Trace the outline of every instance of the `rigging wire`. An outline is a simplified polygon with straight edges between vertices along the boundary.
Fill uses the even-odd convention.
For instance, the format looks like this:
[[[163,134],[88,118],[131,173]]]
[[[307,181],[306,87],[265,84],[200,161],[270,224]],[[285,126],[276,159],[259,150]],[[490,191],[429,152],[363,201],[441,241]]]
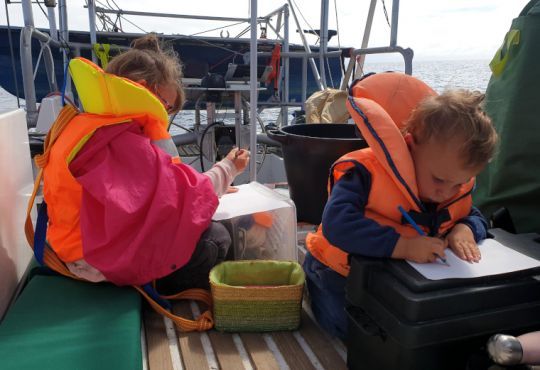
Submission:
[[[337,37],[338,43],[338,47],[341,51],[340,33],[339,20],[337,8],[337,0],[334,0],[334,4],[336,21]]]
[[[313,34],[317,35],[317,34],[314,29],[311,25],[306,19],[301,11],[299,6],[297,5],[295,0],[291,0],[292,4],[296,7],[296,10],[300,15],[309,28],[313,33]],[[315,43],[315,44],[320,41],[320,36],[319,38]],[[299,32],[303,32],[303,30],[301,29],[297,31]],[[294,9],[293,10],[294,12]]]
[[[121,14],[117,14],[117,19],[123,19],[134,27],[138,29],[142,32],[145,33],[149,33],[143,29],[133,22],[131,21]],[[115,2],[115,4],[118,8],[119,9],[114,9],[109,3],[105,4],[102,2],[98,0],[96,0],[96,3],[106,9],[123,11],[121,10]],[[114,26],[112,27],[117,27],[115,22],[112,21],[109,16],[108,16],[103,13],[99,16],[102,17],[107,18],[109,22]],[[120,30],[122,29],[121,27]]]
[[[389,19],[387,10],[385,5],[385,1],[383,0],[381,0],[383,7],[384,14],[388,25],[391,29],[391,25]]]
[[[245,21],[241,21],[235,23],[219,27],[203,31],[199,32],[189,35],[190,36],[194,36],[221,29],[223,29],[245,23]]]
[[[326,56],[326,62],[328,74],[330,78],[330,83],[333,89],[335,87],[332,75],[332,71],[330,67],[329,60],[328,56],[327,58]]]
[[[121,18],[125,21],[129,23],[144,33],[149,33],[133,22],[131,21],[120,13],[116,15],[118,16],[116,17]],[[117,6],[115,2],[115,4],[118,8],[119,9],[115,9],[111,6],[110,5],[107,0],[107,5],[102,2],[98,0],[96,0],[96,3],[104,8],[112,10],[117,10],[121,12],[123,10]],[[112,23],[115,25],[116,27],[116,23]],[[107,19],[108,17],[110,21],[110,19],[108,16]]]
[[[117,30],[119,30],[123,33],[122,29],[121,18],[117,13],[116,18],[116,19],[113,24],[113,30],[117,32]],[[117,3],[113,0],[111,0],[114,5],[119,10],[121,10]],[[113,9],[113,7],[114,6],[110,5],[109,0],[106,0],[111,9]]]
[[[48,20],[48,15],[43,8],[39,1],[36,1],[36,2],[44,15],[47,20]]]
[[[124,16],[120,14],[119,15],[120,19],[121,18],[125,21],[129,23],[135,27],[137,28],[144,33],[149,33],[137,25],[133,22],[128,19]]]
[[[118,28],[117,22],[119,22],[119,17],[117,14],[116,21],[113,21],[110,16],[104,13],[96,12],[95,14],[98,19],[101,23],[102,27],[101,31],[110,32],[110,31],[117,32],[119,31],[123,32],[121,25]],[[107,5],[104,4],[98,0],[96,0],[96,4],[97,4],[105,8],[109,7],[109,9],[114,9],[109,5],[108,0],[107,1]],[[108,23],[110,26],[109,28],[107,25]]]
[[[180,128],[186,131],[187,132],[191,132],[195,131],[193,129],[186,126],[184,126],[173,121],[171,121],[170,125],[173,126]],[[176,118],[176,115],[175,116]],[[174,121],[174,118],[173,119]]]
[[[14,55],[12,38],[11,33],[11,28],[9,15],[8,8],[8,0],[5,0],[6,20],[7,20],[8,32],[9,45],[10,49],[12,67],[13,79],[14,79],[17,102],[18,109],[19,107],[20,109],[19,91],[18,86],[18,81],[15,66],[15,62]]]

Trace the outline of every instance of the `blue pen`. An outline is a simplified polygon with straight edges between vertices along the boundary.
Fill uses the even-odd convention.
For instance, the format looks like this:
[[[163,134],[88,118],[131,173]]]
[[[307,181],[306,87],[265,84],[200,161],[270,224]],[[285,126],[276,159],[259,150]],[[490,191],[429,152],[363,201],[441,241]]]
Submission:
[[[399,210],[410,225],[417,231],[419,235],[423,236],[427,235],[425,233],[416,223],[400,204],[398,207]],[[446,259],[442,257],[437,254],[435,254],[445,265],[449,266],[449,265]]]

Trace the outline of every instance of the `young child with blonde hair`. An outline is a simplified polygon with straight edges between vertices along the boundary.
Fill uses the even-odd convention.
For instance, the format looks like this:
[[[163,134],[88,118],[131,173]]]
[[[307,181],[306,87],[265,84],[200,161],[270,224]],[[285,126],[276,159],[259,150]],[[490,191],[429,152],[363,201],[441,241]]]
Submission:
[[[329,197],[317,232],[309,234],[306,240],[308,251],[304,264],[313,312],[322,326],[332,334],[345,338],[347,330],[345,307],[345,282],[349,272],[348,255],[353,254],[374,257],[404,259],[420,263],[435,262],[437,257],[445,258],[445,249],[450,248],[460,258],[472,263],[480,261],[481,255],[476,243],[487,237],[487,221],[473,205],[471,196],[474,186],[474,178],[493,157],[497,141],[497,135],[489,118],[482,109],[483,94],[464,90],[447,91],[439,95],[420,81],[406,75],[395,73],[385,73],[367,77],[352,87],[347,107],[370,148],[349,153],[335,162],[331,170]],[[420,235],[401,213],[399,206],[419,225],[425,235]]]

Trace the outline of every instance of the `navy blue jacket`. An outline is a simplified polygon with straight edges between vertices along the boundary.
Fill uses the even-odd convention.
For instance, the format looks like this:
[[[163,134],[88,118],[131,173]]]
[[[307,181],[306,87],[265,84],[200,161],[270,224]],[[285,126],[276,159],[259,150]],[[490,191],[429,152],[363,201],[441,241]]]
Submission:
[[[363,165],[357,165],[349,170],[334,186],[323,213],[322,220],[322,229],[324,237],[333,245],[348,253],[374,257],[390,257],[400,236],[392,227],[382,225],[371,219],[364,217],[364,210],[367,203],[371,185],[371,175]],[[470,214],[457,222],[463,223],[470,227],[473,232],[475,241],[478,242],[486,238],[488,225],[478,208],[472,207]],[[437,206],[432,204],[426,204],[427,208]]]

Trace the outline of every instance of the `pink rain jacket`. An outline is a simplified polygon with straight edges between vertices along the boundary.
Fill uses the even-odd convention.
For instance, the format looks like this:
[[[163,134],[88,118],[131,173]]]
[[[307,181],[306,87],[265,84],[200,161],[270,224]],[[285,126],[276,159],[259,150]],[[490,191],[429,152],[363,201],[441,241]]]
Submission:
[[[186,165],[172,163],[170,155],[153,145],[135,122],[99,128],[70,164],[70,170],[83,189],[80,219],[84,260],[99,271],[110,281],[118,285],[140,285],[170,274],[188,262],[202,233],[209,225],[218,204],[218,199],[208,178]]]

